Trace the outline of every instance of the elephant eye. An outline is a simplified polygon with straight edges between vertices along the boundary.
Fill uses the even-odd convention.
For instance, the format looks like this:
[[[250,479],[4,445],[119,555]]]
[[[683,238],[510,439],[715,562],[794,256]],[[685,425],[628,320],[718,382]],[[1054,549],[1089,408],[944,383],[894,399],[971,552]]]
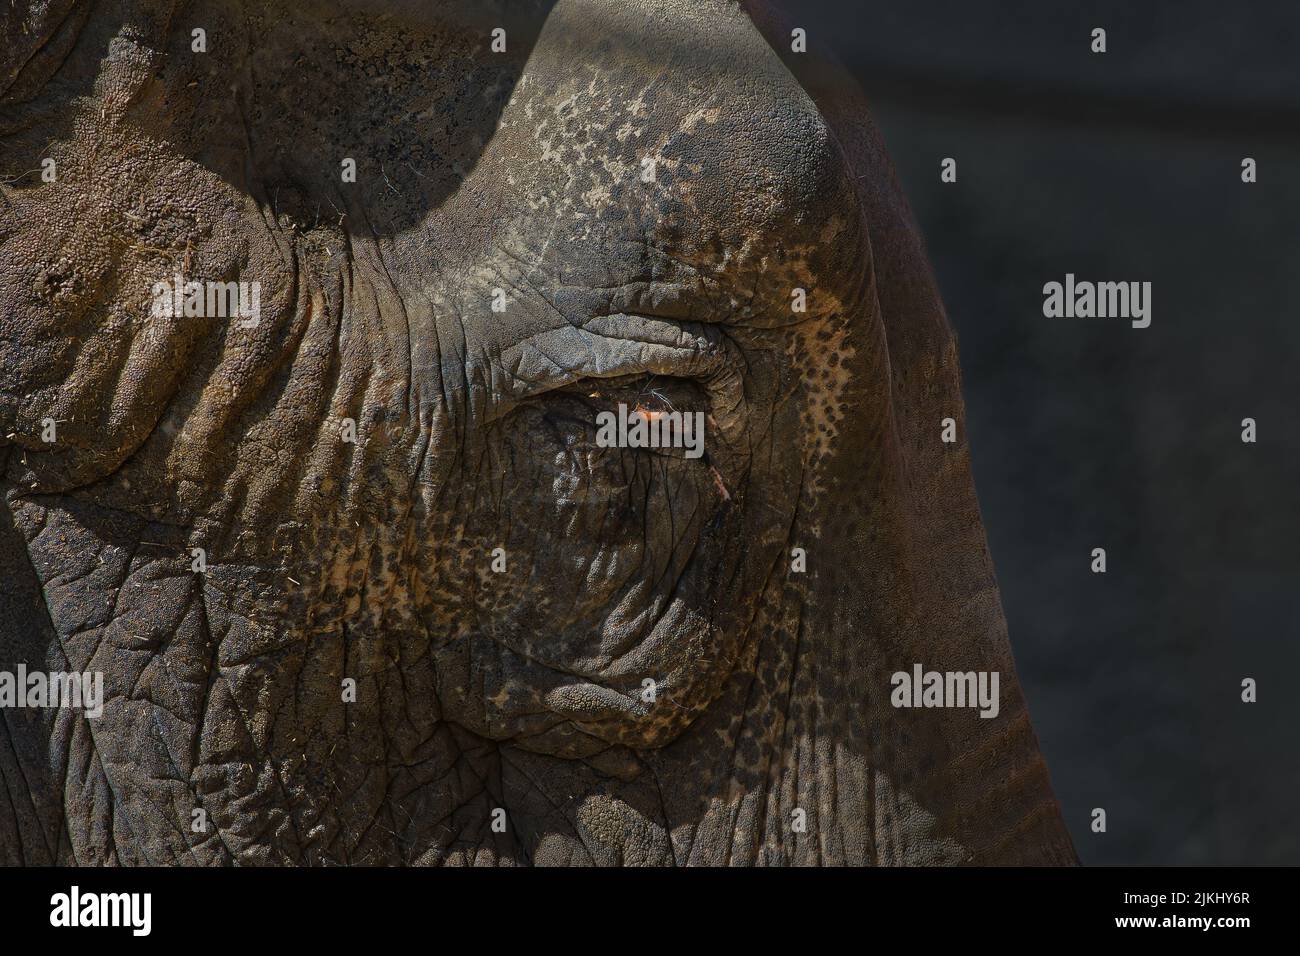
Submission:
[[[633,409],[650,414],[703,410],[707,409],[708,397],[699,383],[690,378],[654,373],[645,373],[611,378],[584,378],[558,391],[579,396],[600,407],[622,403]]]
[[[748,448],[744,357],[719,327],[657,317],[620,313],[592,319],[579,329],[567,328],[533,337],[509,358],[512,382],[520,384],[508,425],[526,441],[540,435],[554,444],[577,471],[616,487],[637,474],[634,462],[648,455],[660,461],[679,458],[725,501],[744,476],[744,450]]]
[[[700,381],[655,373],[646,373],[606,378],[588,377],[545,393],[524,405],[532,411],[519,419],[525,428],[539,426],[567,449],[586,448],[590,464],[600,461],[617,462],[625,460],[616,450],[683,459],[709,466],[707,441],[714,425],[708,393]],[[594,473],[604,473],[598,464]]]

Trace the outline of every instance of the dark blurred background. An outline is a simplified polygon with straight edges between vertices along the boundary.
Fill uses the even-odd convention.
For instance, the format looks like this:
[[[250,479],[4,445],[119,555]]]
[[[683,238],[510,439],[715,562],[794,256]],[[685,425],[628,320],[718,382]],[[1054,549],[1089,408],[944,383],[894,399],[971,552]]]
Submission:
[[[860,77],[925,236],[959,346],[976,481],[1018,665],[1038,734],[1082,860],[1094,864],[1300,864],[1300,827],[1294,818],[1300,786],[1300,632],[1297,627],[1300,438],[1295,419],[1300,312],[1300,3],[1145,2],[1054,3],[1037,0],[910,0],[889,3],[784,0],[790,18]],[[1080,279],[1152,282],[1152,325],[1139,331],[1122,319],[1044,319],[1042,285],[1069,272]],[[1092,28],[1106,28],[1108,53],[1090,53]],[[1090,573],[1092,548],[1106,548],[1108,573]],[[1259,703],[1241,702],[1242,678],[1257,679]],[[942,158],[958,160],[958,182],[940,182]],[[1258,183],[1241,182],[1242,158],[1258,160]],[[1258,443],[1241,443],[1244,417],[1258,420]],[[1107,809],[1107,833],[1090,832],[1093,807]]]

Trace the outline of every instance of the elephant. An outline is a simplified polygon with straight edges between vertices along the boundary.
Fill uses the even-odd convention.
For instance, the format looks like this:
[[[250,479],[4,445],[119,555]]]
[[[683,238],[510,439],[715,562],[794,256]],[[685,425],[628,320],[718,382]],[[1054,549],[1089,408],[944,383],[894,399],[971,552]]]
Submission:
[[[0,11],[0,671],[97,675],[99,706],[7,706],[0,710],[0,859],[10,865],[1074,865],[1077,861],[1019,685],[972,477],[955,344],[924,246],[860,89],[816,41],[760,0],[398,0],[31,0]],[[682,412],[704,422],[700,451],[597,442],[597,417],[621,411],[644,423]],[[913,669],[993,677],[994,702],[985,710],[897,690]]]

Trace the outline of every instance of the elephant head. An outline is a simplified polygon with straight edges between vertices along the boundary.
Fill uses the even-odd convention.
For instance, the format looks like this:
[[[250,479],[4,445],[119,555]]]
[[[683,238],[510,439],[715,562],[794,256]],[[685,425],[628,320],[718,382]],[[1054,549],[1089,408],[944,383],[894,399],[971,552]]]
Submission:
[[[102,711],[6,708],[0,747],[0,854],[10,862],[748,864],[1074,862],[1018,685],[968,464],[955,346],[916,230],[861,97],[832,65],[791,50],[790,27],[753,3],[572,0],[522,4],[235,0],[46,1],[0,15],[0,381],[0,667],[104,674]],[[1000,675],[994,715],[966,707],[899,707],[892,676],[915,668]],[[698,415],[701,449],[602,443],[600,423],[630,410],[640,422]],[[220,289],[239,289],[244,309],[221,310]]]

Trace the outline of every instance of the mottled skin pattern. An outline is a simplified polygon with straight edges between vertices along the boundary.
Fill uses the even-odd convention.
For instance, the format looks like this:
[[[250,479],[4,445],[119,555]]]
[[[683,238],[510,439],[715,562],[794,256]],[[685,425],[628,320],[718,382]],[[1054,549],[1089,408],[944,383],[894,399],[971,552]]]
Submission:
[[[40,1],[0,12],[0,221],[0,667],[102,670],[108,703],[97,721],[71,710],[0,710],[0,859],[8,863],[845,864],[1074,862],[1018,686],[970,475],[954,345],[918,236],[861,99],[832,67],[787,51],[789,30],[759,9],[720,0],[570,0],[541,4],[445,4],[246,0]],[[707,411],[706,458],[595,446],[595,414],[622,401]],[[893,709],[888,675],[912,667],[1001,672],[1001,711]],[[150,315],[152,285],[180,270],[189,278],[261,282],[262,323]],[[943,417],[959,422],[959,443],[939,442]],[[507,27],[507,52],[489,50],[492,26]],[[193,27],[207,30],[208,53],[190,52]],[[27,172],[55,158],[57,183]],[[206,550],[207,572],[191,572],[191,548]],[[357,160],[357,182],[340,181],[343,158]],[[791,310],[793,288],[807,289],[807,312]],[[806,549],[807,571],[792,571],[791,549]],[[43,419],[58,421],[57,441],[41,441]]]

